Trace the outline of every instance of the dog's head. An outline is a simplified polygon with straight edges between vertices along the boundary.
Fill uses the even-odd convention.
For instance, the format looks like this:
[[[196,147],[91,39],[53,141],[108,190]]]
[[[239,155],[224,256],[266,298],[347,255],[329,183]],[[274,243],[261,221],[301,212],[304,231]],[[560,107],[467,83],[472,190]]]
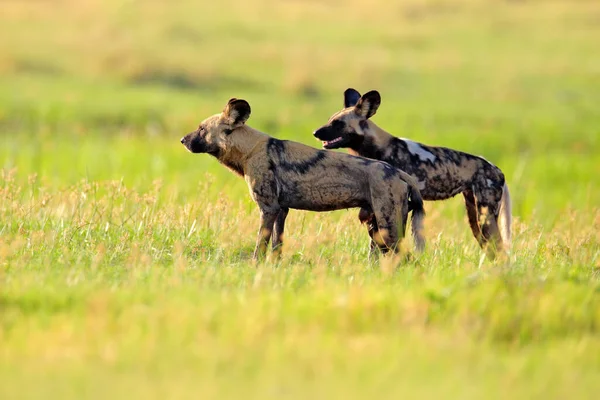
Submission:
[[[218,157],[222,150],[226,147],[229,137],[234,130],[243,126],[250,116],[251,111],[250,106],[247,101],[239,99],[231,98],[222,112],[205,119],[196,130],[188,134],[181,139],[181,143],[192,153],[208,153]]]
[[[369,133],[368,126],[368,119],[372,117],[376,112],[381,102],[381,98],[379,92],[375,91],[371,91],[361,96],[359,92],[354,89],[350,88],[344,92],[344,109],[338,112],[331,117],[327,124],[321,127],[314,132],[314,136],[323,142],[323,147],[327,149],[345,148],[348,147],[353,148],[358,147]]]

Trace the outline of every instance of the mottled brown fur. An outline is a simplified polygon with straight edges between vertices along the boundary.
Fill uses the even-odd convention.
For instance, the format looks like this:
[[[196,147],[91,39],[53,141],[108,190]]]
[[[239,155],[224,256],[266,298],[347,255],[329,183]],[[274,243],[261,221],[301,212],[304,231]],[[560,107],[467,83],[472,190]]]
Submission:
[[[264,255],[269,241],[273,235],[273,250],[278,252],[282,244],[285,221],[289,209],[328,211],[346,208],[361,208],[361,215],[373,215],[368,224],[373,248],[378,247],[385,252],[391,249],[396,251],[403,236],[409,210],[409,196],[413,214],[413,233],[418,248],[422,248],[421,224],[424,214],[421,197],[414,183],[410,185],[402,179],[405,174],[386,163],[346,154],[316,149],[296,142],[275,139],[244,124],[250,115],[250,105],[244,100],[230,99],[222,113],[206,118],[195,131],[188,134],[181,141],[190,152],[211,154],[227,167],[246,180],[252,198],[260,208],[261,220],[254,256],[258,258]]]
[[[489,250],[491,256],[510,241],[510,201],[504,175],[500,169],[481,157],[442,147],[434,147],[393,136],[379,127],[370,118],[376,113],[381,101],[379,93],[373,90],[362,96],[354,89],[348,89],[344,94],[344,108],[329,119],[328,123],[314,132],[314,136],[323,141],[324,147],[328,149],[339,148],[348,148],[351,154],[384,161],[412,175],[417,181],[424,200],[443,200],[463,192],[470,227],[479,244],[484,247],[490,242]],[[503,223],[502,235],[498,226],[500,216]]]

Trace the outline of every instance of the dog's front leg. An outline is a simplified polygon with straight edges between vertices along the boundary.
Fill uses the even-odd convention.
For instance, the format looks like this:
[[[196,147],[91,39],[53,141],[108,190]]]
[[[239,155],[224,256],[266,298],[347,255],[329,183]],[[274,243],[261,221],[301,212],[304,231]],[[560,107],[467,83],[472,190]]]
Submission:
[[[279,209],[265,209],[261,208],[261,222],[258,234],[255,250],[253,256],[254,260],[258,260],[264,257],[273,229],[274,224],[280,211]]]
[[[275,222],[272,237],[272,243],[273,255],[278,258],[280,257],[283,243],[283,237],[286,217],[287,217],[290,208],[282,208],[279,212]]]

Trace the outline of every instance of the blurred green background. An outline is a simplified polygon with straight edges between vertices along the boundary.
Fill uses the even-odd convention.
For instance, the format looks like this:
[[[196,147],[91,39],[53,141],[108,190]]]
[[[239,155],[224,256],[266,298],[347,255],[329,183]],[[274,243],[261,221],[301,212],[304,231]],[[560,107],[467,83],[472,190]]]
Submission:
[[[452,147],[483,156],[503,169],[512,188],[515,215],[526,220],[537,214],[542,223],[552,225],[564,209],[589,210],[600,205],[600,189],[596,182],[600,169],[600,56],[600,5],[594,1],[479,1],[471,0],[353,1],[181,1],[4,1],[0,3],[0,161],[3,168],[17,167],[21,178],[34,171],[56,187],[85,178],[92,180],[119,179],[142,188],[158,177],[179,187],[177,198],[188,202],[207,171],[220,179],[211,194],[226,186],[233,197],[245,195],[245,184],[208,157],[187,154],[177,140],[207,116],[220,111],[230,97],[246,98],[254,109],[249,124],[277,137],[296,140],[319,147],[311,132],[342,106],[342,91],[351,86],[362,92],[375,88],[382,93],[383,103],[374,121],[394,134],[429,144]],[[460,200],[438,206],[445,212],[462,216]]]

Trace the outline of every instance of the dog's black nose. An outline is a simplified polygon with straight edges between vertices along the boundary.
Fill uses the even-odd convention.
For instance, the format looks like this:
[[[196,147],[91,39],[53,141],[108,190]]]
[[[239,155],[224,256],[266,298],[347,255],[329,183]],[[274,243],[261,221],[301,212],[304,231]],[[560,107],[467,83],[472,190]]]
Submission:
[[[185,137],[182,137],[180,141],[182,144],[184,143],[185,139]]]
[[[315,136],[316,138],[318,130],[316,130],[313,132],[313,136]]]

